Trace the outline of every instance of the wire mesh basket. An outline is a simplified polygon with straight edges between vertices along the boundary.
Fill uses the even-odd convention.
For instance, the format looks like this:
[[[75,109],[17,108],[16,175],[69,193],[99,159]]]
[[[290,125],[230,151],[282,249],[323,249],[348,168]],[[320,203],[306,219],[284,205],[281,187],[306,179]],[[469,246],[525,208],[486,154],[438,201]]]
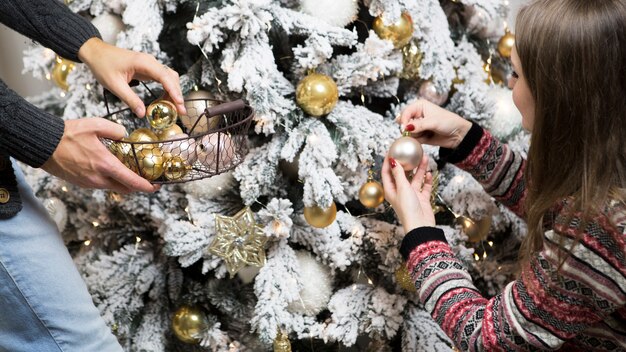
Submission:
[[[174,123],[165,128],[155,129],[153,119],[136,117],[129,108],[110,112],[105,90],[104,97],[107,113],[104,117],[125,127],[130,136],[118,141],[100,138],[107,148],[127,167],[144,178],[155,184],[181,183],[210,177],[232,169],[241,163],[248,151],[247,136],[254,114],[253,109],[241,100],[226,102],[210,99],[185,99],[187,115],[174,117]],[[147,109],[147,117],[172,112],[167,110],[167,102],[157,106],[165,107],[150,115],[154,101]],[[175,106],[169,103],[175,114]]]

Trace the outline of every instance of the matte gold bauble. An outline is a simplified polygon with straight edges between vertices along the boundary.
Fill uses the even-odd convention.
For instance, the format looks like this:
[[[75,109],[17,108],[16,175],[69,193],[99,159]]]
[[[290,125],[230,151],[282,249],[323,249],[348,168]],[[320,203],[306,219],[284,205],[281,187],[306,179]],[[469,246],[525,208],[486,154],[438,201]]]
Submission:
[[[180,126],[173,124],[172,126],[159,130],[156,131],[156,134],[159,140],[163,141],[173,139],[176,135],[180,135],[184,133]]]
[[[236,147],[230,136],[224,133],[219,132],[217,133],[212,133],[205,136],[199,141],[196,148],[198,160],[205,166],[213,171],[217,169],[222,169],[227,168],[232,165],[236,157]]]
[[[400,287],[410,292],[416,292],[415,284],[414,283],[410,276],[405,263],[402,263],[399,268],[395,271],[395,274],[396,280]]]
[[[394,44],[395,48],[400,48],[406,45],[412,37],[413,33],[413,24],[411,16],[407,12],[403,12],[397,21],[389,25],[385,25],[382,15],[375,18],[372,26],[375,32],[380,38],[389,40]]]
[[[209,323],[208,319],[203,311],[196,307],[182,306],[174,313],[172,320],[172,329],[176,337],[182,342],[190,344],[196,344],[200,342],[203,334],[209,329]]]
[[[186,134],[182,133],[183,134],[176,135],[171,138],[171,140],[162,142],[160,147],[164,154],[165,158],[170,158],[174,156],[179,156],[191,166],[197,159],[197,147],[195,139],[191,138]]]
[[[362,186],[359,191],[359,199],[361,203],[366,207],[371,208],[375,208],[384,202],[384,193],[382,185],[380,183],[373,180],[370,180]]]
[[[147,109],[146,113],[146,117],[151,126],[156,129],[164,129],[170,127],[175,124],[178,116],[175,105],[171,102],[167,100],[161,99],[150,104]]]
[[[67,78],[70,72],[74,69],[75,65],[72,61],[59,57],[57,57],[56,61],[51,73],[51,77],[57,86],[66,91],[70,88],[67,83]]]
[[[190,91],[185,97],[185,106],[188,114],[179,116],[179,118],[189,133],[198,119],[205,111],[205,109],[219,104],[217,101],[209,100],[213,98],[209,92],[202,90]],[[206,116],[202,116],[193,130],[192,135],[197,135],[218,127],[220,120],[220,116],[214,116],[207,118]]]
[[[317,206],[305,207],[304,210],[304,216],[307,223],[312,226],[318,228],[324,228],[332,224],[335,220],[337,214],[337,210],[336,206],[334,202],[332,202],[330,207],[326,209]]]
[[[309,115],[317,117],[330,113],[338,101],[338,89],[334,80],[327,75],[316,73],[311,73],[302,79],[297,86],[296,97],[297,104]]]
[[[136,150],[138,166],[141,176],[150,181],[156,180],[163,174],[164,170],[164,166],[165,158],[163,157],[163,153],[161,149],[154,146],[150,148],[145,147],[137,151]]]
[[[164,170],[163,174],[168,180],[172,181],[179,180],[185,177],[191,167],[189,165],[182,157],[178,156],[172,156],[165,161],[164,166]]]
[[[405,171],[410,171],[416,168],[421,162],[423,154],[423,150],[421,144],[413,137],[405,135],[394,141],[389,150],[389,156],[394,159],[398,164],[402,166]]]
[[[514,34],[507,30],[503,36],[500,39],[497,46],[497,49],[501,56],[506,58],[510,58],[511,56],[512,51],[515,46],[515,38]]]
[[[273,343],[273,351],[276,352],[290,352],[292,351],[290,342],[287,334],[286,334],[281,331],[279,331]]]

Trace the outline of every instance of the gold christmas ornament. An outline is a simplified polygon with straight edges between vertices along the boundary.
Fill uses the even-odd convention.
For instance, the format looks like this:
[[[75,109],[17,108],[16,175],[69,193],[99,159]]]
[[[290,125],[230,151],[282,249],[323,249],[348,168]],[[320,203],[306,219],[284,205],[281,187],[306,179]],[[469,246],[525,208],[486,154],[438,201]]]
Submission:
[[[317,117],[330,113],[338,101],[338,89],[336,84],[333,79],[326,75],[318,73],[311,73],[302,79],[297,86],[296,97],[297,104],[309,115]]]
[[[187,115],[182,115],[178,117],[189,132],[200,116],[204,113],[205,109],[219,104],[218,102],[211,100],[207,100],[215,98],[208,92],[203,90],[196,90],[188,93],[185,97],[185,106],[187,111]],[[192,135],[201,134],[218,127],[221,116],[215,116],[207,118],[203,115],[202,117],[194,129]]]
[[[177,135],[179,135],[183,134],[183,131],[180,126],[174,124],[169,127],[162,129],[156,131],[156,134],[159,140],[164,141],[172,139]]]
[[[156,129],[164,129],[170,127],[176,123],[178,116],[175,105],[171,102],[167,100],[161,99],[151,103],[148,107],[146,113],[146,117],[151,126]]]
[[[367,182],[360,188],[359,193],[359,199],[361,203],[366,207],[371,208],[376,208],[384,202],[384,191],[382,185],[378,182],[370,178],[369,178]]]
[[[335,220],[337,213],[336,203],[332,202],[330,207],[326,209],[317,206],[305,207],[304,210],[304,216],[307,223],[316,228],[324,228],[332,224]]]
[[[143,148],[136,151],[138,166],[141,176],[150,181],[156,180],[163,174],[164,170],[164,166],[165,158],[163,157],[163,153],[161,149],[154,146],[150,148]]]
[[[169,181],[179,180],[185,176],[191,168],[191,167],[182,157],[178,156],[172,156],[165,161],[164,166],[164,170],[163,174]]]
[[[403,69],[401,73],[400,72],[400,77],[404,79],[415,80],[419,78],[420,67],[423,59],[423,54],[416,43],[412,42],[402,48],[403,60]]]
[[[395,48],[400,48],[406,45],[412,37],[413,33],[413,24],[411,16],[407,12],[403,12],[397,21],[389,25],[385,25],[382,15],[375,18],[372,25],[373,29],[378,36],[383,39],[389,40],[394,44]]]
[[[395,272],[395,276],[396,280],[400,287],[409,292],[416,292],[415,284],[411,278],[405,263],[402,263],[399,268]]]
[[[273,343],[273,351],[276,352],[290,352],[292,351],[290,342],[288,336],[288,335],[281,331],[279,331]]]
[[[421,145],[415,138],[411,137],[408,133],[404,133],[404,135],[395,141],[394,141],[389,150],[389,156],[402,166],[405,171],[411,171],[419,165],[422,159],[423,154],[423,150]]]
[[[124,142],[114,142],[109,145],[109,149],[114,156],[123,163],[126,167],[130,169],[136,173],[138,172],[137,163],[135,162],[135,158],[133,153],[131,144]]]
[[[178,156],[182,158],[187,164],[192,165],[197,159],[197,145],[195,139],[191,138],[186,134],[182,133],[174,136],[169,141],[165,141],[161,142],[161,148],[166,158],[170,158],[174,156]]]
[[[457,223],[461,225],[463,231],[468,237],[468,242],[475,243],[485,240],[489,234],[490,229],[492,221],[491,216],[486,216],[476,222],[468,217],[462,216],[457,219]]]
[[[201,340],[202,336],[209,328],[209,322],[205,313],[197,307],[181,306],[174,314],[172,318],[172,329],[176,337],[182,342],[190,344],[198,344]]]
[[[147,128],[138,128],[132,132],[129,136],[123,139],[124,140],[130,142],[138,143],[151,142],[157,142],[158,138],[156,134],[151,130]],[[134,146],[137,148],[142,148],[142,145],[138,144]],[[148,146],[152,146],[151,144]]]
[[[69,85],[67,83],[67,78],[69,74],[75,67],[75,63],[69,60],[60,57],[56,57],[55,64],[53,68],[51,73],[51,77],[57,86],[66,91],[69,89]]]
[[[209,251],[223,259],[230,274],[231,278],[242,268],[247,265],[262,267],[265,262],[265,244],[269,238],[263,233],[263,228],[255,222],[253,213],[248,206],[246,207],[232,217],[216,215],[216,237],[210,246]]]
[[[501,56],[506,58],[510,58],[511,56],[512,51],[515,46],[515,38],[514,34],[507,30],[506,30],[505,34],[501,37],[497,45],[497,49]]]

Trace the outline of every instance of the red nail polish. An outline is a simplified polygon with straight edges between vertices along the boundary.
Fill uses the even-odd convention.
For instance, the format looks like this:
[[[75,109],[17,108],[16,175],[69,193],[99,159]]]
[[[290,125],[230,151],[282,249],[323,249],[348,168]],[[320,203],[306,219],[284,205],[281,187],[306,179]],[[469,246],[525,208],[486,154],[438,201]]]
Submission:
[[[396,159],[390,158],[389,157],[389,161],[392,168],[395,168],[397,164],[398,163],[394,160]]]
[[[415,130],[415,126],[412,124],[408,124],[405,128],[405,130],[411,132]]]

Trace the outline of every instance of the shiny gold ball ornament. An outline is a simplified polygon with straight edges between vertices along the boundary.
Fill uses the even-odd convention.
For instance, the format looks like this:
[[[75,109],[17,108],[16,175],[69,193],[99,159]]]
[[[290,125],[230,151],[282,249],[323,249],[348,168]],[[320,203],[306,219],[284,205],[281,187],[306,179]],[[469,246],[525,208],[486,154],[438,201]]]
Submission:
[[[290,342],[287,334],[281,331],[279,331],[273,343],[273,351],[276,352],[290,352],[292,351]]]
[[[337,212],[336,203],[332,202],[330,207],[325,209],[317,206],[304,207],[304,217],[308,224],[316,228],[324,228],[330,225],[334,222],[336,218]]]
[[[404,135],[393,142],[389,150],[389,156],[402,166],[405,171],[410,171],[416,168],[421,162],[423,154],[423,150],[421,145],[415,138],[411,137],[408,133],[404,133]]]
[[[138,170],[132,148],[133,148],[131,144],[124,142],[114,142],[109,145],[109,149],[114,156],[119,160],[128,168],[137,173]]]
[[[486,216],[481,219],[477,221],[465,216],[461,216],[457,218],[457,223],[461,226],[462,230],[468,237],[468,242],[475,243],[485,240],[489,234],[492,221],[492,219],[490,216]]]
[[[163,174],[165,178],[171,181],[180,180],[186,176],[191,167],[182,157],[178,156],[173,156],[165,160],[164,166],[164,170]]]
[[[370,179],[359,189],[359,199],[361,203],[366,207],[371,208],[376,208],[384,202],[384,191],[382,185],[378,182],[374,180]]]
[[[147,109],[146,113],[146,117],[148,121],[152,127],[159,130],[164,129],[170,127],[176,123],[178,116],[175,105],[171,102],[167,100],[161,99],[150,104]]]
[[[210,99],[214,98],[208,91],[202,90],[195,90],[188,93],[185,97],[185,106],[188,114],[179,116],[179,118],[189,133],[193,126],[193,135],[201,134],[218,127],[221,116],[216,116],[208,117],[204,116],[200,117],[205,111],[205,109],[219,104],[219,102]],[[200,118],[200,120],[196,125],[196,121]]]
[[[338,101],[338,89],[334,80],[326,75],[318,73],[311,73],[302,79],[297,86],[296,97],[297,104],[309,115],[317,117],[330,113]]]
[[[160,141],[164,141],[172,139],[177,135],[179,135],[183,134],[183,131],[181,127],[175,124],[174,124],[169,127],[155,131],[157,132],[155,133]]]
[[[196,307],[186,306],[181,306],[174,314],[172,318],[172,329],[176,337],[182,342],[190,344],[196,344],[200,342],[204,333],[209,329],[209,322],[205,313],[200,309]]]
[[[405,263],[402,263],[399,268],[395,272],[395,276],[396,280],[400,287],[407,291],[412,292],[416,292],[415,284],[411,278]]]
[[[375,18],[372,25],[373,29],[378,36],[383,39],[389,40],[394,44],[395,48],[400,48],[406,45],[411,40],[413,33],[413,24],[411,16],[407,12],[403,12],[398,20],[389,25],[385,25],[382,15]]]
[[[412,42],[402,48],[403,60],[403,69],[400,75],[401,78],[411,80],[417,80],[419,76],[420,69],[423,58],[423,54],[420,50],[417,44]]]
[[[505,33],[502,37],[501,37],[497,45],[497,49],[501,56],[506,58],[510,58],[511,56],[512,51],[515,46],[515,35],[509,31],[507,29]]]
[[[151,130],[147,128],[138,128],[132,132],[129,136],[123,140],[136,143],[153,142],[157,142],[159,140],[156,134]],[[140,145],[136,145],[137,148]]]
[[[69,89],[69,85],[67,83],[67,78],[69,74],[75,67],[75,63],[69,60],[60,57],[56,57],[55,64],[53,68],[51,73],[51,77],[57,86],[66,91]]]
[[[150,181],[156,180],[163,174],[164,170],[164,166],[165,160],[162,150],[155,146],[150,147],[152,148],[143,148],[136,151],[138,167],[141,176]]]

